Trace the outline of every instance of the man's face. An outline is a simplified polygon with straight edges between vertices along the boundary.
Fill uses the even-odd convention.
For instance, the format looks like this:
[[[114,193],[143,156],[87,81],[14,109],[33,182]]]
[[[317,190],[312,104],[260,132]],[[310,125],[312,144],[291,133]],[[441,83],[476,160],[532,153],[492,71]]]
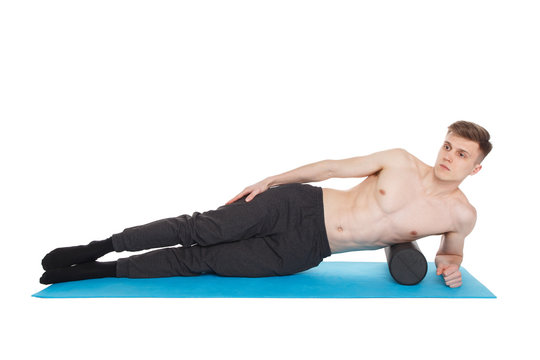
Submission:
[[[445,139],[438,154],[434,170],[435,174],[440,180],[449,181],[456,181],[460,182],[468,176],[476,174],[483,167],[477,162],[481,153],[479,146],[476,142],[457,136],[450,132]]]

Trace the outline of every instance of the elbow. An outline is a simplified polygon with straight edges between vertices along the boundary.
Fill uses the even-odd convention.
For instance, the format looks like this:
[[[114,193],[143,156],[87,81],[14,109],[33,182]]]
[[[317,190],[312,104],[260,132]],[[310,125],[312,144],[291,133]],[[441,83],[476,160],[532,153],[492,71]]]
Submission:
[[[327,180],[334,177],[335,173],[333,166],[333,160],[328,159],[326,160],[321,161],[321,170],[320,175],[321,173],[320,180],[318,181],[322,181]]]

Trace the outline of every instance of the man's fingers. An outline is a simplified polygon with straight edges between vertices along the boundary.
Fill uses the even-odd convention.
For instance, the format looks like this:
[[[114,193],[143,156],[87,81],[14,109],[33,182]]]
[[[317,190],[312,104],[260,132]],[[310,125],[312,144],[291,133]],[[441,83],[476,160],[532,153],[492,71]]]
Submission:
[[[446,285],[452,288],[461,286],[462,284],[462,280],[461,278],[457,278],[449,281],[445,281]]]
[[[227,205],[234,202],[239,198],[242,196],[238,195],[237,196],[227,202],[226,205]]]
[[[437,275],[443,275],[444,280],[446,285],[452,288],[458,287],[462,285],[462,276],[458,266],[452,265],[442,265],[437,268]]]
[[[459,271],[455,271],[457,272],[452,273],[449,275],[444,275],[444,277],[445,281],[448,281],[461,278],[461,273]]]
[[[459,267],[452,264],[453,265],[445,265],[447,266],[442,265],[438,268],[437,273],[438,275],[449,276],[459,271]]]
[[[238,194],[238,195],[233,198],[234,199],[229,200],[226,204],[230,204],[234,202],[243,196],[242,194]]]
[[[226,204],[228,204],[232,203],[241,198],[250,192],[250,190],[246,189],[245,189],[242,191],[232,199],[227,202]]]
[[[453,275],[457,273],[457,270],[455,269],[445,269],[442,274],[445,278]]]
[[[259,192],[256,190],[254,191],[252,191],[250,195],[247,197],[245,201],[248,202],[252,200]]]
[[[442,265],[437,268],[437,275],[445,275],[443,274],[447,271],[448,267],[449,266],[444,266]]]

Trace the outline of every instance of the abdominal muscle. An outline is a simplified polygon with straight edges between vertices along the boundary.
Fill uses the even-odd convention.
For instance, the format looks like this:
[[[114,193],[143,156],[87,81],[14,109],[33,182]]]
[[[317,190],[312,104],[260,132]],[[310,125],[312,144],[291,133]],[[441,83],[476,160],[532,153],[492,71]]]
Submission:
[[[412,241],[420,237],[417,232],[409,229],[399,229],[392,216],[384,212],[377,201],[376,197],[378,179],[376,175],[372,175],[356,186],[348,190],[339,190],[328,188],[323,188],[323,199],[325,224],[330,247],[332,253],[360,250],[370,250],[379,249],[400,242]]]
[[[325,225],[331,251],[337,253],[349,251],[378,249],[398,243],[413,241],[427,236],[456,231],[455,212],[468,203],[459,190],[446,197],[438,197],[428,196],[422,186],[421,178],[434,169],[416,160],[409,166],[402,166],[394,170],[387,168],[369,176],[359,184],[348,190],[339,190],[322,187]]]
[[[370,209],[369,202],[367,198],[370,192],[367,188],[370,184],[367,180],[349,190],[339,190],[328,188],[323,188],[323,198],[325,223],[328,239],[332,253],[344,252],[354,250],[358,250],[377,249],[386,246],[384,242],[380,241],[380,235],[376,225],[382,220],[376,216]]]

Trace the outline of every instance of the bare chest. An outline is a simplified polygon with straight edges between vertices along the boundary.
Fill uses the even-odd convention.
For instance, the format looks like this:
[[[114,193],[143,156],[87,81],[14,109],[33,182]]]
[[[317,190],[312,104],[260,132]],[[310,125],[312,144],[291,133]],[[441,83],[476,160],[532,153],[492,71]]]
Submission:
[[[426,196],[419,181],[413,176],[405,177],[399,180],[397,176],[387,176],[393,174],[388,174],[379,178],[375,178],[369,191],[373,195],[366,197],[365,206],[359,206],[359,214],[352,214],[352,219],[357,222],[364,215],[363,211],[367,211],[372,215],[371,219],[375,226],[377,238],[384,243],[393,243],[402,241],[413,240],[430,235],[443,233],[452,228],[453,219],[449,202],[431,198]]]
[[[431,199],[423,195],[421,190],[413,186],[407,187],[391,186],[386,189],[379,185],[373,196],[373,200],[367,202],[367,206],[352,216],[353,221],[358,221],[364,215],[362,211],[367,211],[372,214],[371,218],[377,230],[376,237],[385,244],[418,239],[426,236],[445,233],[453,228],[454,221],[449,204]]]
[[[412,174],[395,174],[387,173],[386,176],[371,176],[355,187],[347,191],[338,191],[327,188],[327,204],[324,209],[330,213],[325,218],[328,236],[333,252],[367,249],[376,249],[400,242],[411,241],[430,235],[441,234],[451,230],[454,222],[451,212],[451,207],[447,202],[433,200],[424,195],[421,185]]]

